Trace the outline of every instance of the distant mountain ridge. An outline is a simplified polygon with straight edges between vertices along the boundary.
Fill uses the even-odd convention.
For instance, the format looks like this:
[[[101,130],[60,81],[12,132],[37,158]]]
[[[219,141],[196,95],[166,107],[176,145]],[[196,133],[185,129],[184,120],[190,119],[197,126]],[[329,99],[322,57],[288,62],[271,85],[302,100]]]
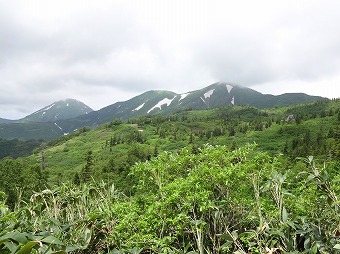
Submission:
[[[206,109],[210,109],[223,106],[244,105],[250,105],[260,108],[270,108],[278,106],[286,106],[320,100],[325,98],[318,96],[312,96],[301,93],[293,93],[278,95],[263,94],[252,89],[228,83],[219,82],[201,89],[180,94],[169,91],[164,91],[154,90],[145,92],[126,101],[118,102],[103,108],[97,111],[93,110],[81,102],[74,100],[69,101],[67,100],[52,104],[22,119],[14,125],[13,123],[0,123],[0,137],[8,139],[14,138],[25,139],[52,139],[72,132],[85,126],[89,126],[95,128],[101,124],[112,121],[116,119],[126,120],[137,117],[158,114],[170,114],[178,111],[191,109],[195,110]],[[71,104],[79,106],[74,112],[70,111]]]
[[[223,106],[244,105],[251,105],[260,108],[268,108],[309,102],[326,98],[318,96],[312,96],[301,93],[294,93],[278,95],[279,96],[262,94],[252,89],[226,83],[216,83],[202,89],[179,94],[169,91],[160,91],[156,90],[148,91],[129,100],[112,104],[97,111],[94,111],[87,115],[79,116],[77,120],[84,119],[91,125],[101,124],[117,118],[124,120],[142,115],[161,114],[170,114],[180,110],[195,109],[209,109]]]

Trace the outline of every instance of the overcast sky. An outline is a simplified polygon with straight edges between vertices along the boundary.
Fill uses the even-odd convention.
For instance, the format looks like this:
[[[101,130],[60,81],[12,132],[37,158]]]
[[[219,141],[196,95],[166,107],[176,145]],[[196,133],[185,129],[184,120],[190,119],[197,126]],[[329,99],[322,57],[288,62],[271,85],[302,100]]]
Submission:
[[[205,1],[195,0],[135,0],[110,1],[98,0],[0,0],[0,118],[18,119],[60,99],[72,98],[80,100],[96,110],[119,101],[126,100],[143,92],[156,89],[169,90],[179,93],[200,89],[215,82],[228,82],[252,88],[262,93],[279,94],[287,92],[302,92],[313,95],[319,95],[331,98],[340,97],[340,1],[334,0],[266,0],[209,0]]]

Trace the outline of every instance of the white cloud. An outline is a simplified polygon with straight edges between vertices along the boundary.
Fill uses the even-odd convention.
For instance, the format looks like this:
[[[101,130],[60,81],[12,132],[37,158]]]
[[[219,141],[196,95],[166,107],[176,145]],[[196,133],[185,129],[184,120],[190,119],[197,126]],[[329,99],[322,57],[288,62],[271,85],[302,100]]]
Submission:
[[[16,0],[10,1],[0,0],[0,117],[20,118],[56,100],[72,97],[81,100],[95,109],[126,99],[148,90],[155,89],[171,90],[181,93],[201,88],[217,81],[231,82],[251,87],[265,93],[303,92],[311,94],[332,97],[340,97],[340,92],[337,87],[340,80],[340,36],[338,32],[340,27],[340,2],[335,0],[304,0],[298,1],[292,0],[280,1],[261,0],[257,1],[243,0],[184,1],[132,0],[97,1],[81,0],[70,1],[66,0]]]

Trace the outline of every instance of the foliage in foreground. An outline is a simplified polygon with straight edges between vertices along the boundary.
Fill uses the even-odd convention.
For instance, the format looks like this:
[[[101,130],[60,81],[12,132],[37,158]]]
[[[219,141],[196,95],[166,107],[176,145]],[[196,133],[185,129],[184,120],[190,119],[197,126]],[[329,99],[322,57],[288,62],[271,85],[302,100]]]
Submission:
[[[100,253],[335,253],[340,249],[339,188],[336,182],[340,180],[339,165],[317,167],[311,157],[286,169],[281,158],[254,151],[255,145],[250,145],[231,151],[224,146],[214,146],[206,145],[200,149],[185,148],[176,153],[165,152],[147,162],[136,164],[129,173],[129,180],[132,187],[131,196],[127,197],[112,187],[104,183],[90,183],[77,186],[70,184],[65,184],[53,190],[46,190],[34,194],[27,203],[19,203],[14,211],[10,211],[2,199],[0,206],[0,253],[7,253]]]

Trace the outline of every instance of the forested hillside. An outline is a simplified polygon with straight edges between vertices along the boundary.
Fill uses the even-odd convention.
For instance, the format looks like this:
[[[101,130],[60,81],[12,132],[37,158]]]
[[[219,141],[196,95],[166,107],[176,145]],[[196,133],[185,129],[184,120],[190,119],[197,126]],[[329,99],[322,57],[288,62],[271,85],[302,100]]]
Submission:
[[[95,130],[85,127],[73,133],[48,142],[41,142],[32,155],[16,159],[5,158],[0,161],[1,194],[0,207],[0,253],[63,253],[67,252],[76,253],[338,253],[340,248],[339,184],[340,176],[340,100],[333,100],[261,110],[251,106],[237,106],[195,111],[184,110],[167,116],[158,115],[133,118],[125,122],[117,120],[104,124]]]
[[[32,140],[24,141],[17,139],[7,140],[0,138],[0,158],[9,157],[15,158],[30,155],[34,149],[40,145],[43,141],[41,140]]]

